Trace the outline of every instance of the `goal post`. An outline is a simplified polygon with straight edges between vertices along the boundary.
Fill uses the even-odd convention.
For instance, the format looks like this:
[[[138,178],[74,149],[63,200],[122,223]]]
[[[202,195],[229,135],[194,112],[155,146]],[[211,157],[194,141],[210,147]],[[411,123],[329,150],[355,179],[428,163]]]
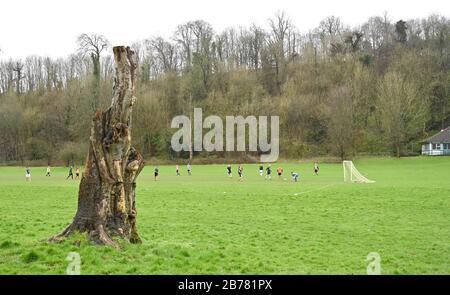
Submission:
[[[368,179],[359,172],[354,165],[352,161],[343,161],[344,182],[348,182],[367,183],[373,183],[376,181],[370,180]]]

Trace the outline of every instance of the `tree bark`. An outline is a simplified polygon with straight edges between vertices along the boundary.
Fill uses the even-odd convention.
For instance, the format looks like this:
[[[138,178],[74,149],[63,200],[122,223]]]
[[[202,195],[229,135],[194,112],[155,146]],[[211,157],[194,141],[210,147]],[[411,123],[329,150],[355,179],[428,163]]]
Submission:
[[[54,242],[60,241],[74,232],[87,232],[90,239],[95,243],[112,245],[117,246],[117,242],[112,239],[113,236],[118,236],[132,243],[141,243],[136,224],[136,208],[135,199],[136,179],[144,166],[144,159],[131,145],[132,109],[135,100],[136,72],[137,64],[134,52],[129,47],[119,46],[113,48],[115,64],[115,73],[112,102],[110,107],[105,111],[98,110],[93,118],[88,153],[86,161],[85,171],[80,182],[78,197],[78,208],[75,216],[71,224],[59,234],[49,239]]]

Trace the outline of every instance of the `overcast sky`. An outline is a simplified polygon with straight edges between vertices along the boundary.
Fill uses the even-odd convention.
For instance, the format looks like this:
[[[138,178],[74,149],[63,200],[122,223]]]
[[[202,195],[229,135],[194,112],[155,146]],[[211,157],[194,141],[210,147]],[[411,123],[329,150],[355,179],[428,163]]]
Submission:
[[[450,0],[444,0],[338,0],[290,0],[161,0],[157,1],[131,0],[111,0],[105,1],[89,0],[2,0],[0,4],[0,59],[15,58],[23,58],[29,55],[42,55],[56,57],[65,57],[76,49],[76,37],[82,33],[99,33],[105,35],[113,45],[128,45],[135,41],[158,35],[170,37],[178,24],[191,20],[202,19],[210,23],[217,32],[229,26],[247,26],[254,23],[265,27],[268,19],[278,10],[284,10],[301,32],[305,32],[317,26],[321,20],[328,16],[333,15],[340,17],[345,23],[353,26],[366,21],[370,16],[381,15],[386,11],[392,20],[425,17],[432,13],[439,13],[446,16],[450,16]]]

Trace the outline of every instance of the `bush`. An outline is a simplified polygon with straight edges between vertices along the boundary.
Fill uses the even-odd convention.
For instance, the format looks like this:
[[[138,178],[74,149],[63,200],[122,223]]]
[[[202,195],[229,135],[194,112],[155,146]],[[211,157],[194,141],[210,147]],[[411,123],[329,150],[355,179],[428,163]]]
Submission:
[[[26,142],[25,149],[26,156],[28,160],[38,160],[45,159],[49,160],[51,157],[51,148],[49,144],[44,140],[37,138],[31,137],[33,138],[29,138]]]
[[[85,159],[87,152],[87,148],[86,144],[74,143],[75,142],[70,142],[66,144],[61,149],[59,153],[60,157],[60,159],[64,161],[64,162],[67,166],[74,165],[76,161],[78,163],[83,163]]]

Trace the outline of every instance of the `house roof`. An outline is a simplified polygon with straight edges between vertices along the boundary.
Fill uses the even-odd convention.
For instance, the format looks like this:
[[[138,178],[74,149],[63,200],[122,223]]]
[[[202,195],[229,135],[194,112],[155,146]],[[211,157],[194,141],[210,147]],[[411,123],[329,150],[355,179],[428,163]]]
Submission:
[[[425,143],[450,143],[450,126],[445,129],[434,135],[422,141]]]

